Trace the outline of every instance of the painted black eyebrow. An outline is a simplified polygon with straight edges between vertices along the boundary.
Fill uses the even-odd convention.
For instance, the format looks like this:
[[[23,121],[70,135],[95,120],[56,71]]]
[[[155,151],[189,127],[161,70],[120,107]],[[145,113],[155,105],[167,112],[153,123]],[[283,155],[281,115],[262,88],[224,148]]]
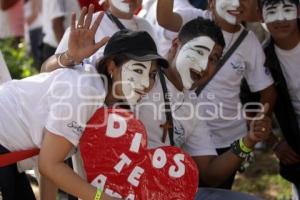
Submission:
[[[276,6],[274,5],[272,5],[266,8],[267,11],[274,9],[276,9]],[[295,7],[291,4],[283,4],[285,5],[282,7],[287,8]]]
[[[273,5],[268,7],[267,6],[266,11],[268,11],[274,9],[276,9],[276,6]]]
[[[283,8],[284,6],[284,8],[288,8],[295,7],[293,5],[289,4],[284,4]]]
[[[142,67],[146,69],[148,68],[144,65],[140,63],[134,63],[136,64],[132,64],[134,65]]]
[[[201,48],[208,51],[209,53],[211,51],[208,47],[200,45],[195,45],[195,47],[200,48]]]

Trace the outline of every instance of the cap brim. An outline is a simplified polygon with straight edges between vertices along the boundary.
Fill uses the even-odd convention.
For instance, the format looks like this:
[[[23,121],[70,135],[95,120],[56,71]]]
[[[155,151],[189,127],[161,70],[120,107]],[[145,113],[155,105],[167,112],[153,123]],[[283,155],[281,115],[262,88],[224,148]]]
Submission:
[[[168,61],[161,56],[157,54],[153,53],[137,52],[133,53],[122,53],[125,55],[130,59],[136,60],[142,62],[146,61],[155,60],[157,61],[159,67],[168,68],[169,66],[169,65]],[[97,66],[102,66],[108,57],[112,56],[110,55],[105,55],[107,56],[103,56],[98,62]]]
[[[136,53],[123,53],[127,56],[132,59],[139,61],[144,62],[144,61],[157,60],[159,66],[161,67],[168,68],[169,64],[168,61],[161,56],[155,53],[138,52],[134,52]]]

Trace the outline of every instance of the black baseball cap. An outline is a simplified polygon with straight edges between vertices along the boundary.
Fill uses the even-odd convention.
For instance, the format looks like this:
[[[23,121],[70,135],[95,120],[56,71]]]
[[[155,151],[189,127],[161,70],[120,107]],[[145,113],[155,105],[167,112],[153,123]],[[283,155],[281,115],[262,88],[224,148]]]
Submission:
[[[115,55],[122,54],[128,57],[128,58],[142,62],[144,61],[157,60],[159,66],[166,68],[169,66],[168,61],[158,54],[156,44],[152,38],[147,32],[143,31],[133,31],[125,29],[115,33],[110,39],[106,45],[103,57],[99,60],[98,66],[102,66],[102,65],[108,57]]]

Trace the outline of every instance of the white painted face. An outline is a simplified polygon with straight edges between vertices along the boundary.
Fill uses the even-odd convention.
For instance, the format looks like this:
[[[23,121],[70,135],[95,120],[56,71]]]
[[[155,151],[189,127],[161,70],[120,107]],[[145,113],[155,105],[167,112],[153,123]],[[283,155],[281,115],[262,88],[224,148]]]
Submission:
[[[141,62],[133,60],[131,60],[127,62],[122,66],[122,71],[121,75],[122,79],[122,90],[123,94],[127,101],[129,105],[136,105],[137,103],[140,99],[145,93],[145,89],[149,87],[150,82],[149,75],[152,62],[152,61]]]
[[[283,2],[281,2],[274,4],[267,5],[263,6],[263,18],[266,24],[267,23],[271,23],[277,21],[281,21],[292,20],[297,19],[298,14],[297,7],[296,5],[286,0]]]
[[[238,10],[240,4],[239,0],[216,0],[216,11],[219,16],[229,23],[233,25],[237,24],[237,15],[241,13]]]
[[[130,1],[128,0],[111,0],[111,2],[115,8],[116,8],[122,12],[127,13],[131,12],[130,11]]]
[[[210,38],[206,36],[201,36],[196,38],[195,38],[184,45],[183,45],[178,54],[176,60],[176,67],[178,72],[179,72],[183,85],[185,89],[191,89],[192,86],[194,82],[191,77],[191,75],[190,70],[194,70],[195,72],[200,73],[205,70],[206,70],[208,62],[209,56],[211,53],[215,45],[215,42]]]

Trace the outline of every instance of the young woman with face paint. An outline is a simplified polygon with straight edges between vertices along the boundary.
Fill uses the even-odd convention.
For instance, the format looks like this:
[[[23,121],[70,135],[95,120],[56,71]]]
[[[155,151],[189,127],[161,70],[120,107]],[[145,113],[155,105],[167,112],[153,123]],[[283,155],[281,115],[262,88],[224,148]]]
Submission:
[[[40,148],[40,153],[38,157],[38,164],[36,156],[29,160],[0,168],[0,186],[2,197],[7,200],[16,199],[21,199],[27,195],[19,197],[17,192],[15,178],[19,176],[17,165],[20,171],[28,170],[37,165],[43,178],[42,191],[46,191],[48,196],[41,194],[41,199],[55,199],[54,187],[57,186],[63,190],[81,199],[87,200],[100,199],[95,197],[101,193],[97,188],[93,187],[75,173],[64,162],[65,158],[74,153],[87,122],[93,114],[99,107],[110,106],[117,102],[122,101],[133,107],[147,91],[151,89],[157,70],[157,65],[167,67],[168,63],[158,55],[155,43],[149,34],[145,32],[136,32],[125,30],[114,34],[108,42],[104,51],[104,55],[95,69],[88,64],[83,64],[76,66],[72,69],[59,69],[50,73],[43,73],[26,79],[10,81],[0,86],[0,108],[2,113],[0,117],[0,154],[36,148]],[[92,26],[90,21],[81,26],[75,26],[75,16],[73,16],[71,30],[70,51],[66,55],[79,62],[90,55],[100,47],[105,44],[105,40],[95,44],[94,35],[101,21],[100,14]],[[113,200],[108,195],[102,194],[101,200]],[[61,60],[63,54],[57,58],[59,64],[62,65]]]
[[[285,178],[294,184],[298,194],[298,200],[300,197],[300,136],[300,93],[299,70],[300,62],[299,58],[300,54],[300,34],[299,11],[298,13],[299,4],[299,0],[261,0],[259,3],[264,21],[272,37],[265,47],[266,59],[266,64],[270,69],[275,81],[277,82],[276,87],[278,94],[278,98],[274,110],[276,116],[283,133],[284,138],[280,141],[274,136],[270,142],[273,147],[273,150],[275,154],[280,161],[280,174]]]

